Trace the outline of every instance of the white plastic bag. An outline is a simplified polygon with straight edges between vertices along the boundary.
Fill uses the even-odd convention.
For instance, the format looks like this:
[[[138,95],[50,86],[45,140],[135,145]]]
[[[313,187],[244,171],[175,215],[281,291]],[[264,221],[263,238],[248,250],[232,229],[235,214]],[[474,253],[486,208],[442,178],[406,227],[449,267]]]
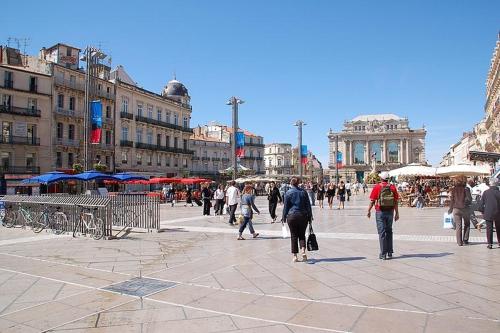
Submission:
[[[443,215],[443,228],[446,229],[453,229],[454,227],[453,215],[446,212]]]
[[[282,238],[288,238],[289,236],[288,230],[287,227],[285,223],[282,223]]]

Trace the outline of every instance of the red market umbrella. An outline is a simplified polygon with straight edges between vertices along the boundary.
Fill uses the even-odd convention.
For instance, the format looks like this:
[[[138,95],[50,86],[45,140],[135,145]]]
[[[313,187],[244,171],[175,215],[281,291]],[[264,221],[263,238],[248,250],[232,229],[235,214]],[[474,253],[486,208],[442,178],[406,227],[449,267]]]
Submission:
[[[151,183],[147,180],[133,180],[125,182],[127,184],[135,184],[148,185]]]
[[[194,184],[206,182],[211,182],[211,180],[202,178],[183,178],[182,180],[181,178],[181,183],[184,184]]]
[[[182,180],[178,178],[156,177],[149,180],[149,184],[161,184],[174,183],[178,183]]]

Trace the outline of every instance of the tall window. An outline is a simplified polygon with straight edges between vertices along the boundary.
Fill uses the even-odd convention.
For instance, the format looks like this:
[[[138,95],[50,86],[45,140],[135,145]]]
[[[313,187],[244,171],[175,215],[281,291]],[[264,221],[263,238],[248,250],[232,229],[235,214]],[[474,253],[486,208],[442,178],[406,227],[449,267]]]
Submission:
[[[122,164],[127,164],[128,162],[128,153],[125,151],[123,151],[121,152]]]
[[[165,146],[168,147],[170,147],[170,136],[167,135],[166,138]]]
[[[183,149],[186,150],[188,149],[188,141],[189,140],[185,139],[183,141]],[[215,157],[217,157],[217,153],[215,153]]]
[[[162,109],[158,107],[157,110],[157,119],[158,121],[162,121]]]
[[[75,139],[75,126],[74,124],[70,124],[69,126],[68,124],[68,139],[73,140]]]
[[[56,152],[56,167],[58,168],[62,168],[62,152]]]
[[[157,134],[157,137],[156,142],[157,146],[161,146],[161,143],[162,139],[161,141],[162,136],[161,134]]]
[[[382,161],[382,154],[381,143],[377,142],[372,142],[370,146],[370,162],[372,154],[375,154],[375,157],[376,163],[381,163]]]
[[[37,99],[33,98],[28,98],[28,109],[33,110],[37,109]]]
[[[183,126],[184,128],[188,128],[189,126],[189,124],[188,117],[184,117],[183,120]]]
[[[121,112],[128,113],[128,101],[129,103],[128,97],[123,96],[122,98],[121,111]]]
[[[395,142],[389,142],[388,145],[388,158],[390,163],[397,163],[399,160],[399,153],[398,144]]]
[[[150,145],[154,144],[153,143],[153,133],[152,131],[148,131],[147,134],[147,143]]]
[[[110,145],[111,143],[111,131],[107,130],[105,134],[105,143],[106,145]]]
[[[178,139],[176,136],[174,139],[174,148],[178,148]]]
[[[29,85],[29,91],[32,92],[37,92],[37,78],[38,77],[30,76]]]
[[[64,108],[64,96],[63,94],[59,94],[57,98],[57,106],[60,108]]]
[[[358,143],[360,142],[354,144],[354,164],[365,164],[365,145],[362,143]]]
[[[152,164],[152,156],[153,155],[149,154],[147,156],[147,163],[150,167]]]
[[[161,166],[161,162],[162,158],[161,159],[161,154],[156,154],[157,166]]]
[[[75,103],[76,105],[75,100],[76,100],[75,97],[70,97],[69,102],[69,110],[70,110],[74,111],[75,109]]]
[[[176,113],[174,113],[174,125],[178,125],[178,114]]]
[[[4,74],[4,87],[7,88],[13,88],[13,72],[7,71],[5,71]]]
[[[35,158],[35,154],[33,153],[26,153],[26,166],[27,168],[31,168],[35,166],[36,161]]]
[[[148,113],[148,117],[149,119],[153,119],[153,105],[149,105],[148,103],[147,109]]]
[[[72,168],[74,163],[74,154],[72,153],[68,153],[68,168]]]
[[[122,127],[121,138],[122,140],[127,141],[128,141],[128,127]]]
[[[142,165],[142,155],[141,153],[137,153],[136,155],[136,159],[137,165]]]
[[[108,104],[106,107],[106,115],[105,113],[106,118],[110,119],[111,117],[111,108]]]
[[[63,123],[57,123],[57,126],[56,131],[57,137],[58,139],[62,139],[63,137],[63,130],[64,128]]]
[[[171,119],[170,118],[170,111],[166,110],[165,115],[165,121],[168,123],[170,123]]]
[[[138,103],[137,106],[137,116],[142,116],[143,114],[143,105],[142,103]]]
[[[142,129],[137,129],[136,132],[136,142],[138,143],[142,143]]]
[[[171,158],[170,156],[166,156],[165,159],[165,166],[169,167],[170,166],[170,162]]]

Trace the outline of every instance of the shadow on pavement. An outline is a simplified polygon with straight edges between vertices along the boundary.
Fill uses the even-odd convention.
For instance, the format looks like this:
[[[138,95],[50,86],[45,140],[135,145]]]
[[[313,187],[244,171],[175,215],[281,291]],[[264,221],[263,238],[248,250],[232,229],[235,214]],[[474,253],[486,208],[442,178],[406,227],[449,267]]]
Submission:
[[[362,260],[367,258],[365,257],[341,257],[339,258],[331,258],[313,259],[309,259],[308,262],[309,264],[313,264],[323,262],[340,262],[349,261]]]
[[[446,252],[442,252],[444,253],[434,253],[414,254],[405,254],[395,257],[392,258],[392,260],[398,259],[411,258],[437,258],[446,256],[454,254],[455,253]]]

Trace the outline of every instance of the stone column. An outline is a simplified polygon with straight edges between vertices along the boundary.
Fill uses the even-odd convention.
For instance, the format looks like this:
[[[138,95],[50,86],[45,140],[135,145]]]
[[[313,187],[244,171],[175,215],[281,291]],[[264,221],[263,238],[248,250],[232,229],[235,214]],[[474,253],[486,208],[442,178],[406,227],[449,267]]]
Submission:
[[[356,142],[352,141],[351,140],[350,151],[350,165],[353,165],[354,163],[355,158],[354,157],[354,143]]]
[[[409,139],[406,139],[406,153],[407,163],[412,163],[413,161],[409,158],[411,158],[410,149],[410,144]]]
[[[399,162],[404,164],[404,148],[403,150],[404,146],[403,143],[404,143],[403,139],[400,139],[399,152]]]
[[[369,143],[370,143],[369,141],[365,141],[365,149],[364,156],[365,162],[364,160],[365,164],[371,165],[370,164],[370,156],[369,145],[370,147]]]
[[[345,146],[343,160],[344,158],[344,164],[347,165],[349,164],[350,154],[350,146],[351,144],[349,140],[346,140],[345,142],[344,140]]]
[[[386,158],[387,154],[386,156],[387,148],[387,140],[385,139],[384,138],[382,142],[382,146],[381,157],[382,163],[386,163],[387,159]]]

